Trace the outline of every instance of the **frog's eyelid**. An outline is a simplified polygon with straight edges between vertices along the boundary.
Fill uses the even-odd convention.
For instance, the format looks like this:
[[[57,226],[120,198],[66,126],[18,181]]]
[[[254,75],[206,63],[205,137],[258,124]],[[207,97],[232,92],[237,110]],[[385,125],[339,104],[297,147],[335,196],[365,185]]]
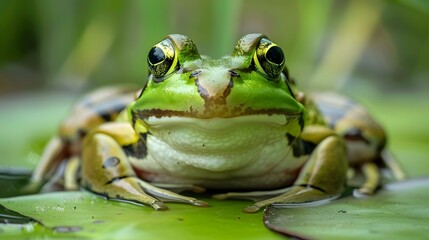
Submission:
[[[256,46],[257,46],[262,38],[267,38],[264,34],[258,33],[252,33],[245,35],[238,40],[236,45],[233,51],[232,56],[253,56],[254,50]]]
[[[179,63],[182,59],[186,61],[199,59],[203,56],[200,55],[196,45],[195,44],[188,36],[181,34],[169,34],[166,39],[169,39],[172,44]],[[181,56],[181,52],[184,52],[186,55],[186,57]]]

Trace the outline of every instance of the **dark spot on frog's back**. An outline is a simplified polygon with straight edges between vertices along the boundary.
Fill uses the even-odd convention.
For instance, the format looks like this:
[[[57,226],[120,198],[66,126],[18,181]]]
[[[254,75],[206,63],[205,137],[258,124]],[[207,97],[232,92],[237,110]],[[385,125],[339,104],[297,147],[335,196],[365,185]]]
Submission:
[[[361,130],[362,129],[355,128],[351,128],[344,134],[343,138],[347,141],[361,141],[367,143],[365,144],[370,144],[369,140],[365,138]]]
[[[99,105],[93,107],[94,111],[106,122],[114,120],[117,114],[118,114],[127,107],[128,103],[120,99],[116,99],[115,101],[112,101],[101,104],[97,104]]]
[[[103,168],[109,168],[117,166],[120,162],[120,159],[118,157],[114,156],[107,158],[103,163]]]

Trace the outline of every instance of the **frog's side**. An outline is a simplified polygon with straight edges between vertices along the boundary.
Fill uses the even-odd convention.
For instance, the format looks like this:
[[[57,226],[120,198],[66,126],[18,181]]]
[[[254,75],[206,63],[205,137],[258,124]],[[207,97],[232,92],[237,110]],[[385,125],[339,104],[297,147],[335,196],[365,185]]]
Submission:
[[[44,188],[49,190],[58,184],[67,189],[76,189],[79,184],[91,191],[113,199],[126,200],[150,205],[155,209],[166,209],[163,201],[184,202],[199,206],[207,206],[205,202],[190,197],[186,197],[165,189],[176,190],[232,189],[257,190],[281,188],[280,190],[243,193],[231,193],[216,195],[220,199],[229,197],[274,196],[246,208],[246,212],[254,212],[267,205],[275,203],[296,203],[316,201],[336,197],[343,191],[348,167],[345,138],[350,150],[357,149],[348,143],[358,140],[364,143],[358,151],[362,155],[350,154],[352,166],[362,166],[368,179],[361,189],[362,193],[372,193],[379,184],[376,162],[384,146],[385,136],[379,125],[371,120],[366,112],[346,114],[350,108],[327,111],[330,107],[330,97],[320,96],[316,102],[324,115],[320,114],[312,99],[297,91],[288,76],[283,51],[262,34],[249,34],[240,39],[231,56],[215,60],[200,56],[193,42],[184,35],[173,34],[154,46],[149,53],[148,62],[151,73],[146,84],[133,102],[134,94],[129,91],[114,89],[105,89],[90,95],[77,104],[71,116],[61,125],[59,137],[53,138],[46,148],[41,161],[34,173],[32,180],[35,185],[40,184],[48,173],[56,172],[55,177]],[[326,125],[322,117],[328,118],[331,128]],[[358,116],[361,121],[346,116]]]

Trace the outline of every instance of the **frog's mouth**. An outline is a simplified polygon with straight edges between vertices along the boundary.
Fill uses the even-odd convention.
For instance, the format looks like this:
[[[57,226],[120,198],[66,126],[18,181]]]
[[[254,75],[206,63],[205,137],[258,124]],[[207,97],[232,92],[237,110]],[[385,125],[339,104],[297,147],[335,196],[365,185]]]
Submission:
[[[248,117],[253,118],[268,119],[270,122],[271,117],[276,118],[280,116],[287,117],[298,117],[302,115],[302,112],[289,111],[284,109],[261,109],[257,110],[248,108],[246,109],[236,108],[238,109],[231,110],[225,107],[219,107],[212,109],[207,109],[202,113],[198,111],[191,108],[187,111],[163,110],[159,109],[141,110],[137,110],[132,113],[134,117],[147,121],[150,117],[151,119],[156,118],[163,119],[167,118],[176,119],[176,117],[184,118],[208,120],[213,119],[230,119],[237,118],[241,120],[242,119],[238,117]]]
[[[251,125],[272,125],[283,126],[287,124],[289,119],[298,117],[299,116],[277,115],[264,115],[252,115],[227,118],[216,117],[212,118],[204,119],[188,117],[179,117],[175,116],[169,117],[157,117],[153,116],[146,119],[144,121],[150,128],[150,129],[162,127],[183,126],[183,127],[188,126],[196,129],[212,131],[221,131],[230,129],[238,126],[242,124]]]

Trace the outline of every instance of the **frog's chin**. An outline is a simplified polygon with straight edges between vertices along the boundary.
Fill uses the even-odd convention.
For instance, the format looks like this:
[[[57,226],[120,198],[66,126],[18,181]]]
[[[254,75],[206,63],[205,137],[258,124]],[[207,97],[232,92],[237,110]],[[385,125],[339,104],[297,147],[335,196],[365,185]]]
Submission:
[[[147,138],[148,144],[148,149],[155,159],[161,159],[160,164],[167,169],[176,164],[190,166],[211,171],[228,171],[241,168],[250,164],[267,156],[274,148],[283,158],[287,151],[288,141],[285,135],[293,129],[300,129],[299,124],[299,118],[290,118],[284,115],[253,115],[230,118],[222,118],[200,119],[182,117],[148,118],[146,123],[149,127],[149,134]],[[163,151],[153,151],[153,149],[163,149]]]

